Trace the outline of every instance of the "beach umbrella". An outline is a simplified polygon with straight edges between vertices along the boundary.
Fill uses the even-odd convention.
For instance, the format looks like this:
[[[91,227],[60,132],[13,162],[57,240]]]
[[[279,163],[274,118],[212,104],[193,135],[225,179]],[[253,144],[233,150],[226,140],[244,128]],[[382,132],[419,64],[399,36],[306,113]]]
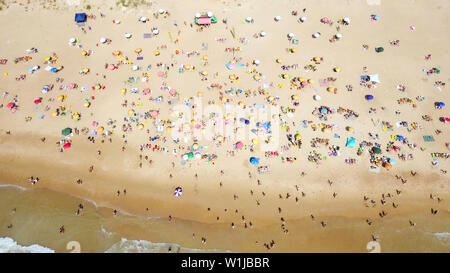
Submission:
[[[34,104],[40,104],[41,103],[41,99],[36,99],[35,101],[34,99]]]
[[[352,138],[347,138],[346,147],[355,147],[356,141],[356,139],[351,137]]]
[[[320,22],[325,23],[329,23],[329,19],[326,17],[322,17],[324,18],[321,18]]]
[[[166,11],[163,9],[159,9],[158,12],[160,14],[164,14]]]
[[[71,143],[67,143],[62,146],[64,147],[62,148],[67,149],[71,147]]]
[[[159,34],[159,30],[156,28],[152,30],[152,32],[154,35],[158,35]]]
[[[201,15],[198,11],[195,15],[196,19],[197,18],[201,17]]]
[[[251,17],[247,17],[246,20],[248,22],[252,22],[253,20],[253,18]]]
[[[318,95],[314,95],[313,98],[316,102],[317,101],[321,100],[321,97]]]
[[[88,108],[89,106],[90,108],[91,103],[89,102],[85,102],[84,105],[84,107]]]
[[[188,158],[191,159],[195,156],[194,155],[191,151],[189,154],[188,152]]]
[[[199,144],[198,143],[194,143],[192,146],[193,151],[194,150],[198,150],[199,148]]]
[[[138,48],[133,51],[138,54],[142,52],[142,48]]]
[[[176,187],[178,188],[175,188],[174,192],[174,196],[179,197],[182,195],[182,188],[180,187]]]
[[[146,22],[147,20],[147,18],[143,16],[142,17],[141,16],[139,20],[142,22]]]
[[[52,116],[54,117],[58,116],[58,112],[57,111],[53,111],[55,112],[52,112]]]
[[[398,135],[397,138],[399,141],[404,141],[405,139],[405,137],[400,135]]]
[[[104,131],[104,127],[103,126],[99,126],[97,129],[98,134],[99,133],[102,133]]]
[[[257,145],[259,142],[259,140],[257,139],[253,139],[252,142],[253,144]]]
[[[381,149],[377,147],[373,147],[372,150],[375,154],[380,154],[381,153]]]
[[[121,51],[117,50],[116,49],[113,53],[114,56],[118,56],[121,55]]]
[[[318,32],[315,32],[313,35],[314,38],[318,38],[322,35]]]
[[[7,108],[10,109],[11,109],[16,105],[12,102],[11,102],[7,104]]]
[[[122,88],[120,91],[121,94],[125,95],[127,93],[127,89],[126,88]]]
[[[259,164],[259,159],[255,157],[250,157],[249,161],[252,165],[256,165]]]
[[[295,136],[296,141],[297,140],[301,140],[302,138],[302,137],[298,132]]]
[[[287,36],[288,38],[292,39],[295,35],[295,34],[291,32],[292,33],[288,33]]]
[[[349,126],[346,127],[347,131],[352,132],[354,132],[354,128]]]
[[[393,165],[397,163],[396,162],[394,159],[390,158],[389,161],[389,163]]]
[[[305,22],[307,19],[307,17],[303,16],[302,17],[301,16],[299,20],[302,22]]]
[[[125,33],[124,37],[125,35],[125,39],[126,37],[128,39],[132,37],[132,34],[128,33]]]
[[[384,167],[388,170],[392,169],[392,164],[388,163],[384,163]]]
[[[143,93],[144,94],[146,95],[151,93],[151,92],[150,88],[146,88],[142,91]]]
[[[105,43],[106,42],[106,38],[102,37],[101,39],[100,37],[100,43]]]
[[[337,39],[341,39],[342,38],[342,34],[338,33],[335,35],[336,40]]]
[[[154,110],[150,112],[150,114],[152,117],[156,117],[158,114],[159,113],[155,110]]]
[[[276,22],[280,21],[282,19],[281,16],[275,16],[274,19]]]
[[[374,96],[373,98],[373,95],[367,95],[365,96],[366,100],[373,100]]]
[[[343,21],[348,24],[350,24],[350,18],[346,17],[342,19],[344,20]]]
[[[260,64],[260,60],[256,59],[254,61],[253,59],[253,64],[258,65]]]
[[[335,73],[336,72],[340,72],[341,68],[337,67],[333,69]]]
[[[242,150],[244,146],[244,144],[240,141],[236,143],[236,148]]]
[[[144,125],[141,123],[139,124],[138,124],[137,128],[140,130],[144,129]]]
[[[182,157],[183,161],[184,159],[185,161],[189,159],[188,155],[186,154],[185,153]]]
[[[262,37],[264,37],[268,34],[266,32],[262,31],[261,30],[260,35]]]
[[[70,38],[69,41],[69,43],[73,44],[76,43],[76,38]]]
[[[379,53],[384,51],[384,48],[382,47],[378,47],[374,49],[376,50],[375,51]]]

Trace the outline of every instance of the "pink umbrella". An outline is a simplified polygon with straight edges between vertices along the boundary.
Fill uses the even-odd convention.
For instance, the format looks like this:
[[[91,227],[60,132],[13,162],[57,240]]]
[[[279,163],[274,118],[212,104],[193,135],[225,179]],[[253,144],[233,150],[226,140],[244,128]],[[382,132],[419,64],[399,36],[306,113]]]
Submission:
[[[176,95],[176,90],[172,89],[169,91],[169,94],[173,96]]]
[[[326,17],[322,18],[320,21],[323,23],[329,23],[329,19]]]
[[[143,94],[146,95],[151,93],[151,92],[150,88],[146,88],[143,90]]]
[[[96,127],[97,126],[100,124],[96,121],[93,121],[92,124],[92,126]]]
[[[301,81],[301,84],[303,87],[308,85],[308,82],[307,81],[303,81],[302,83]]]
[[[164,72],[160,71],[159,71],[157,75],[160,77],[163,77],[164,76]]]
[[[158,113],[155,109],[154,111],[150,111],[152,112],[150,113],[152,117],[156,117],[158,114]]]
[[[196,129],[200,129],[201,127],[201,125],[200,124],[196,124],[195,127]]]
[[[7,108],[10,109],[12,109],[15,105],[15,104],[11,102],[7,104]]]
[[[242,142],[237,142],[236,144],[236,148],[242,150],[244,146]]]
[[[116,67],[112,64],[109,64],[108,67],[109,70],[114,70],[115,68]]]

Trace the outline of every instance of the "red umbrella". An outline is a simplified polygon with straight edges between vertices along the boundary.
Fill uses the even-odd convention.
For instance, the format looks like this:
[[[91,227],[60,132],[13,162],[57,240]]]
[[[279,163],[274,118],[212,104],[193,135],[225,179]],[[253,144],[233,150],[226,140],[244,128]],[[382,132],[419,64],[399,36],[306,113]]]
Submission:
[[[147,95],[148,94],[151,92],[150,88],[146,88],[143,90],[143,94]]]
[[[64,144],[63,148],[67,149],[71,147],[71,143],[68,143]]]
[[[12,109],[15,105],[15,104],[11,102],[7,104],[7,108],[10,109]]]
[[[41,103],[41,99],[37,99],[35,100],[34,101],[35,104],[40,104]]]
[[[173,96],[176,95],[176,90],[172,89],[169,91],[169,94]]]

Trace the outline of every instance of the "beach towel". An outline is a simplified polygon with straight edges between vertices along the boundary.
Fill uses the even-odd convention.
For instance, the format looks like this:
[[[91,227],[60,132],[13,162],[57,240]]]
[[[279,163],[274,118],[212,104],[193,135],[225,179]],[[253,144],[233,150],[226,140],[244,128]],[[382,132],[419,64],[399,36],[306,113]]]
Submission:
[[[435,140],[433,136],[425,135],[427,136],[423,136],[424,141],[427,142],[434,142]]]

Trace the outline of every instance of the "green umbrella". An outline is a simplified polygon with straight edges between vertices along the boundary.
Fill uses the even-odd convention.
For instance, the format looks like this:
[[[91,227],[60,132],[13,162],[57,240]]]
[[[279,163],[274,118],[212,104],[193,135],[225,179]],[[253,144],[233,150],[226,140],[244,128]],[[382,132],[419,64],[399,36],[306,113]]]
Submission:
[[[376,47],[376,52],[383,52],[384,50],[384,48],[382,47],[378,47],[377,49]]]
[[[195,156],[194,155],[191,151],[188,155],[188,158],[191,159]]]
[[[372,151],[376,154],[380,154],[381,153],[381,149],[377,147],[373,147]]]

